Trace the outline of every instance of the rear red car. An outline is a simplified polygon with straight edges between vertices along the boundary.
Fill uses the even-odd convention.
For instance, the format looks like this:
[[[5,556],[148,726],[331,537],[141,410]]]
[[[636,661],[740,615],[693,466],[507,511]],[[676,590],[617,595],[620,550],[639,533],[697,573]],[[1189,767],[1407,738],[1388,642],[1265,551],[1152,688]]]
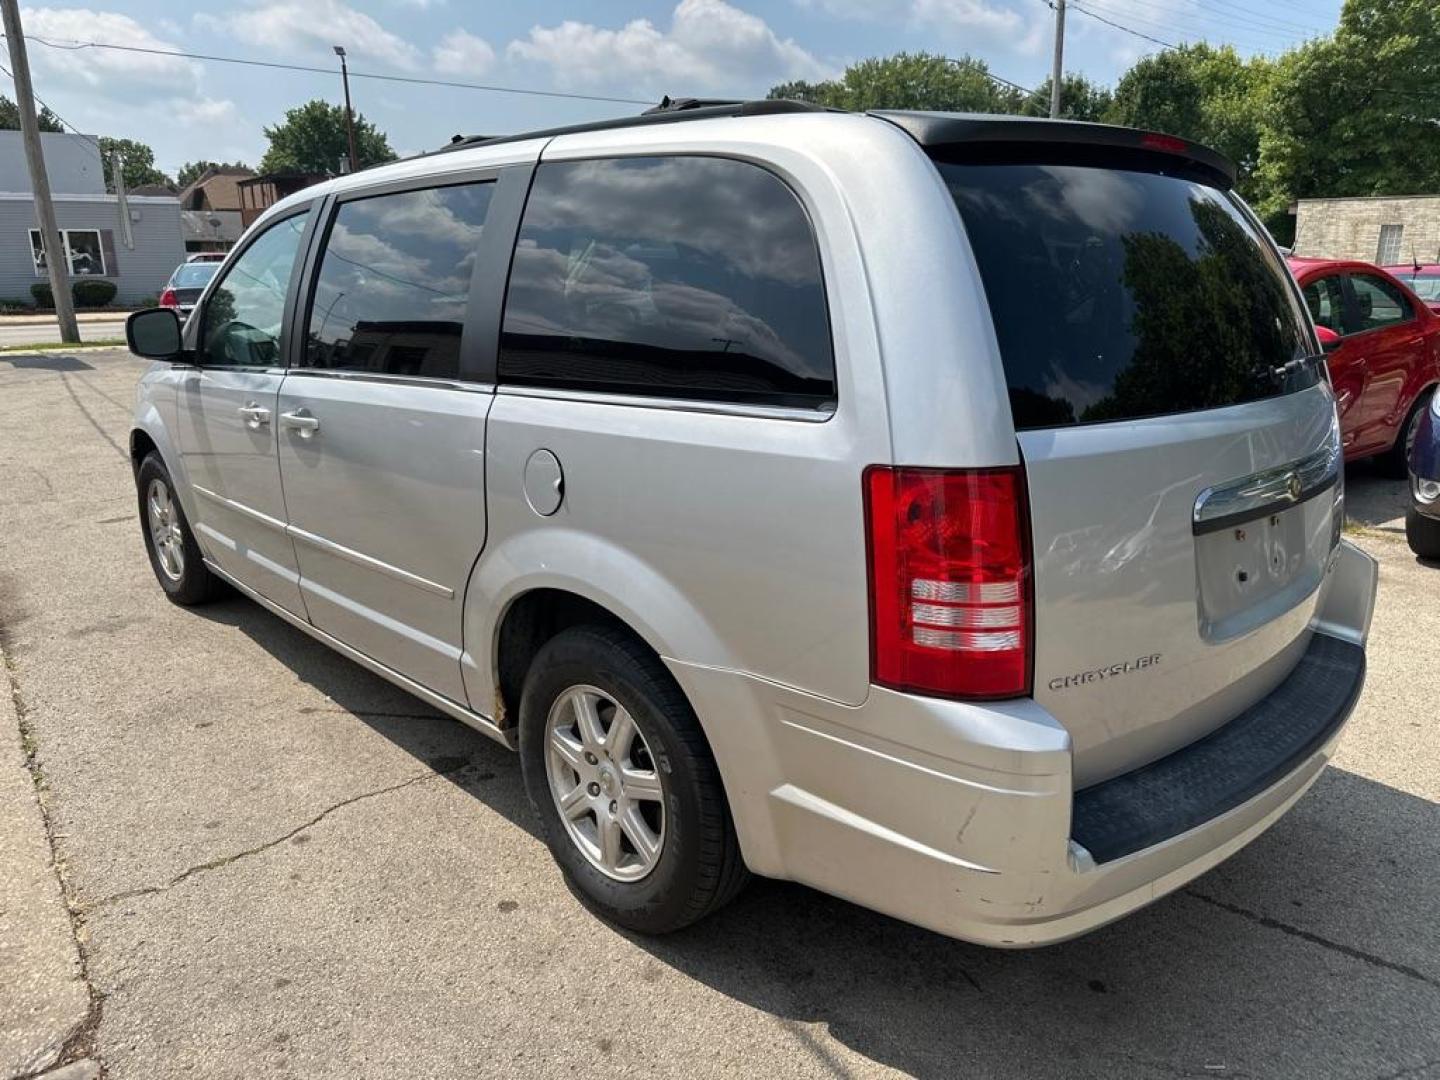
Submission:
[[[1293,257],[1288,260],[1315,323],[1336,335],[1329,349],[1328,365],[1340,415],[1344,453],[1347,460],[1379,455],[1387,472],[1404,477],[1406,456],[1423,410],[1440,379],[1440,317],[1411,289],[1381,268],[1361,261],[1322,260]]]

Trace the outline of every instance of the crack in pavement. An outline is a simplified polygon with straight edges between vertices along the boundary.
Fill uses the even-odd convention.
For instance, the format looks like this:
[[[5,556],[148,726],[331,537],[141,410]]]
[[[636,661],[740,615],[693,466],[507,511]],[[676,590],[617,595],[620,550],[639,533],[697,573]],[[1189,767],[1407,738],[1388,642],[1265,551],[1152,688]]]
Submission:
[[[28,719],[28,707],[22,693],[12,658],[5,650],[6,627],[0,621],[0,667],[5,673],[4,689],[10,694],[14,705],[24,757],[24,765],[31,778],[53,869],[59,886],[76,952],[80,979],[87,993],[86,1014],[65,1034],[56,1057],[46,1071],[89,1057],[98,1063],[102,1077],[105,1070],[95,1045],[96,1036],[103,1014],[105,996],[95,985],[90,975],[89,958],[78,901],[65,870],[65,861],[60,851],[49,805],[49,785],[39,761],[39,749]]]
[[[424,781],[450,776],[471,765],[468,760],[462,764],[446,770],[433,770],[394,784],[350,797],[328,807],[317,815],[280,836],[253,847],[190,867],[175,876],[163,885],[145,886],[123,891],[93,902],[85,909],[90,912],[124,900],[165,892],[189,878],[208,871],[218,869],[269,850],[291,839],[318,824],[333,813],[361,801],[391,793]]]
[[[1264,928],[1277,930],[1369,965],[1398,973],[1436,989],[1440,989],[1440,980],[1430,976],[1414,968],[1332,940],[1282,921],[1188,888],[1184,894],[1250,921]]]

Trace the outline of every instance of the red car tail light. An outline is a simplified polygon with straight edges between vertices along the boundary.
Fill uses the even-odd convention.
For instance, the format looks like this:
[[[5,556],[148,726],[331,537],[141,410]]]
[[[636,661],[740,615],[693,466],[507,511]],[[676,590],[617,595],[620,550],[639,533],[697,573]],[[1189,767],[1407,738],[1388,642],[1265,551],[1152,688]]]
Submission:
[[[872,680],[891,689],[958,698],[989,699],[1023,696],[1030,692],[1033,637],[1032,572],[1024,472],[1021,466],[991,469],[945,470],[873,466],[865,474],[871,625]]]
[[[165,288],[159,296],[158,304],[160,307],[173,308],[178,307],[176,293],[173,288]]]

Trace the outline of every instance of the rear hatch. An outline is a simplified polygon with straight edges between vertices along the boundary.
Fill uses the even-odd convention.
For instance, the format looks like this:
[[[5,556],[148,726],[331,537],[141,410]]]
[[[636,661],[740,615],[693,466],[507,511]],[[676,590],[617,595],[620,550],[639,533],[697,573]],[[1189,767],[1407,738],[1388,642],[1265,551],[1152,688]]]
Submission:
[[[1231,191],[1224,161],[1167,137],[1079,125],[1044,125],[1060,138],[993,139],[927,146],[961,214],[991,310],[1028,483],[1034,562],[1033,694],[1072,734],[1076,787],[1086,786],[1144,765],[1207,734],[1274,689],[1300,659],[1342,521],[1339,440],[1333,398],[1296,290],[1270,240]]]

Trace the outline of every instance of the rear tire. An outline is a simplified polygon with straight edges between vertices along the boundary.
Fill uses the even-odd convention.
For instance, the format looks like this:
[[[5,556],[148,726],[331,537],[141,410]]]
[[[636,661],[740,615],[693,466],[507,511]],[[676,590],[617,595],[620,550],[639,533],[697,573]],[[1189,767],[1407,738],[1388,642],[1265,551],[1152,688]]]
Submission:
[[[214,600],[225,593],[224,585],[205,565],[166,468],[158,453],[152,452],[145,457],[136,473],[138,508],[143,537],[152,568],[161,587],[172,602],[184,606],[194,606]]]
[[[1440,560],[1440,520],[1422,515],[1412,508],[1406,514],[1406,537],[1412,552],[1420,558],[1428,560]]]
[[[669,933],[695,922],[729,902],[748,879],[717,766],[690,705],[662,663],[636,639],[617,628],[588,624],[563,631],[541,648],[526,674],[519,711],[520,752],[525,786],[552,854],[574,890],[589,907],[621,926],[649,934]]]
[[[1417,397],[1399,430],[1395,443],[1391,449],[1378,457],[1377,461],[1384,475],[1396,479],[1405,479],[1408,475],[1408,464],[1409,452],[1424,411],[1430,401],[1435,388],[1431,387],[1426,389]]]

